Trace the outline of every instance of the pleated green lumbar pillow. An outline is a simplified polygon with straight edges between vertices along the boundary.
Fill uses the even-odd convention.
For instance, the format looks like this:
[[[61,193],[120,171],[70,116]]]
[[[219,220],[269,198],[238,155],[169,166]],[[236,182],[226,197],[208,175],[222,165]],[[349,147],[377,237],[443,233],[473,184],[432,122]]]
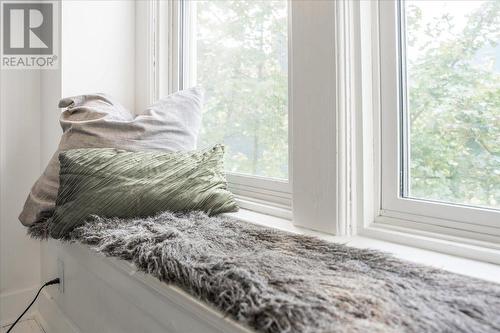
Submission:
[[[223,168],[224,147],[219,144],[209,149],[191,152],[131,152],[112,148],[96,149],[78,149],[61,152],[59,156],[60,166],[60,185],[56,201],[56,210],[48,222],[50,235],[55,238],[63,237],[76,227],[80,225],[91,215],[122,218],[151,216],[163,211],[181,212],[199,210],[214,215],[225,212],[232,212],[238,209],[233,196],[228,190]]]

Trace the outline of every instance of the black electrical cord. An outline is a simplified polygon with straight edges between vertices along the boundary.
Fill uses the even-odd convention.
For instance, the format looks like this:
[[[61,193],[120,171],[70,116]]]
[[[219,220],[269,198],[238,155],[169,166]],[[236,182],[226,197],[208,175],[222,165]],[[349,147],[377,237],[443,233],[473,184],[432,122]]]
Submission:
[[[10,327],[6,333],[9,333],[19,321],[22,317],[29,309],[34,303],[39,295],[43,288],[50,285],[58,284],[60,283],[60,279],[58,278],[56,278],[45,283],[38,291],[36,295],[32,301],[24,311],[16,320]]]

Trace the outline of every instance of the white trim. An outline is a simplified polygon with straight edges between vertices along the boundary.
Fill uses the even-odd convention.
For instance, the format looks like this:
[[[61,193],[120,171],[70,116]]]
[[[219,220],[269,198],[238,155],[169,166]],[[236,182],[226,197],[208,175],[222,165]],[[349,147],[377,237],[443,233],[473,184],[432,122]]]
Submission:
[[[283,192],[268,190],[266,188],[244,184],[244,185],[237,184],[233,183],[229,183],[228,186],[231,192],[241,197],[246,198],[258,199],[272,204],[276,204],[289,207],[290,209],[291,203],[291,195],[287,192]]]
[[[480,225],[469,222],[463,222],[452,219],[440,218],[431,215],[421,214],[414,214],[403,212],[382,209],[379,216],[374,221],[377,222],[382,218],[386,218],[387,221],[397,220],[410,222],[410,221],[421,224],[422,226],[427,225],[431,228],[432,226],[436,227],[441,227],[443,231],[453,234],[455,233],[464,232],[464,236],[468,232],[468,236],[480,239],[487,237],[495,238],[496,240],[500,241],[500,228],[494,226]],[[390,224],[394,222],[386,222]]]
[[[288,58],[288,68],[287,66],[288,83],[287,87],[288,93],[288,183],[286,190],[289,194],[290,198],[290,204],[286,206],[288,207],[290,219],[293,219],[292,200],[294,173],[293,158],[293,150],[292,146],[294,129],[294,106],[292,90],[293,78],[292,61],[293,63],[293,42],[292,29],[293,15],[291,2],[292,0],[287,0],[288,2],[287,36]]]
[[[273,204],[266,200],[261,200],[253,198],[246,196],[242,196],[236,195],[236,201],[239,207],[243,209],[253,211],[261,214],[265,214],[271,216],[284,219],[291,221],[292,219],[292,212],[289,205],[276,204],[276,203]]]
[[[157,72],[160,77],[158,78],[160,96],[164,96],[175,92],[179,90],[179,51],[179,47],[180,33],[179,29],[180,11],[180,0],[173,0],[171,1],[160,1],[159,10],[159,21],[158,44],[159,56],[157,64],[158,68]]]
[[[336,31],[335,36],[337,86],[336,96],[337,136],[338,140],[337,145],[337,208],[337,223],[338,227],[337,234],[345,234],[350,221],[349,216],[349,209],[348,205],[351,181],[350,176],[350,141],[351,133],[349,123],[350,116],[353,112],[351,95],[352,89],[350,83],[352,67],[350,54],[351,48],[350,42],[352,39],[350,35],[350,27],[349,2],[339,1],[335,7],[335,27]]]
[[[265,177],[256,176],[252,176],[234,173],[228,173],[227,176],[228,182],[232,184],[236,184],[256,187],[276,192],[284,193],[289,195],[291,192],[291,187],[289,183],[284,180]]]
[[[292,218],[291,207],[291,197],[290,184],[284,181],[278,180],[273,180],[268,178],[251,176],[244,176],[236,174],[227,174],[228,184],[229,190],[236,195],[238,205],[242,208],[248,209],[271,215],[290,219]]]
[[[381,109],[381,128],[377,129],[381,136],[381,160],[384,163],[381,169],[382,185],[381,192],[381,207],[388,207],[393,197],[398,197],[400,189],[399,184],[399,161],[400,157],[399,150],[400,141],[399,130],[399,90],[398,69],[399,67],[397,25],[396,10],[397,4],[393,0],[380,2],[378,15],[379,17],[379,32],[378,41],[380,45],[380,72],[379,77],[380,81]]]
[[[442,232],[438,233],[433,233],[428,231],[415,229],[402,226],[396,226],[379,222],[372,224],[359,233],[362,236],[379,239],[412,247],[439,252],[470,259],[496,264],[500,265],[500,247],[498,243],[492,243],[476,241],[469,238],[463,238],[448,235]]]
[[[352,76],[353,82],[351,95],[356,101],[355,107],[345,111],[353,113],[352,118],[351,137],[355,138],[349,143],[352,150],[350,198],[351,196],[350,208],[352,212],[352,234],[357,234],[374,221],[380,212],[380,133],[378,129],[380,122],[380,92],[379,82],[380,70],[378,9],[379,1],[362,1],[353,3],[352,16],[349,21],[353,34],[349,36],[352,50],[352,65],[354,69]]]
[[[419,215],[423,217],[434,217],[437,219],[444,219],[461,223],[468,223],[474,225],[488,226],[500,230],[500,226],[498,222],[500,219],[500,214],[497,210],[459,205],[449,203],[445,203],[408,198],[403,198],[397,197],[388,193],[388,191],[383,191],[383,197],[387,199],[384,200],[382,205],[387,211],[391,211],[403,213],[409,213],[415,215]]]
[[[356,124],[361,121],[361,100],[356,98],[362,86],[359,77],[361,73],[360,62],[360,42],[359,11],[360,4],[352,1],[337,1],[336,6],[336,24],[335,45],[337,57],[336,67],[337,77],[337,103],[336,107],[337,119],[338,154],[337,158],[338,172],[337,192],[338,210],[338,235],[350,235],[354,233],[354,221],[357,221],[356,193],[358,172],[357,157],[358,142],[363,142],[357,137]]]
[[[379,8],[379,1],[360,2],[358,23],[359,27],[359,38],[360,46],[358,50],[360,69],[356,78],[362,82],[359,98],[361,101],[361,108],[357,114],[356,131],[359,143],[356,152],[359,171],[355,196],[358,200],[357,205],[358,218],[356,222],[357,231],[361,231],[367,226],[374,221],[375,217],[379,215],[381,198],[381,166],[380,111],[381,107],[380,92],[380,67],[379,18],[378,14]]]
[[[137,110],[144,109],[158,99],[159,95],[159,80],[160,76],[157,64],[157,60],[159,56],[159,19],[159,7],[161,2],[156,0],[150,1],[139,1],[135,3],[136,34],[135,39],[136,48],[135,55],[135,65],[136,87],[135,86],[136,99],[135,106]]]
[[[184,0],[180,0],[179,4],[180,8],[180,21],[179,55],[180,62],[179,69],[179,86],[183,89],[191,87],[196,85],[197,71],[197,43],[195,38],[187,38],[195,35],[197,8],[196,3],[191,1]]]
[[[290,70],[291,83],[290,92],[293,97],[290,104],[293,120],[291,130],[293,134],[289,144],[292,150],[291,158],[293,186],[292,194],[293,221],[296,225],[331,233],[343,232],[338,217],[337,185],[340,177],[337,163],[338,145],[337,129],[338,125],[336,110],[337,101],[336,60],[336,43],[335,39],[338,1],[290,1],[292,13],[291,28]]]
[[[154,0],[152,1],[147,1],[148,15],[150,18],[148,28],[148,56],[148,66],[147,73],[149,74],[148,78],[149,88],[149,104],[154,103],[159,97],[159,75],[157,63],[158,63],[159,51],[159,35],[158,37],[159,29],[159,0]]]

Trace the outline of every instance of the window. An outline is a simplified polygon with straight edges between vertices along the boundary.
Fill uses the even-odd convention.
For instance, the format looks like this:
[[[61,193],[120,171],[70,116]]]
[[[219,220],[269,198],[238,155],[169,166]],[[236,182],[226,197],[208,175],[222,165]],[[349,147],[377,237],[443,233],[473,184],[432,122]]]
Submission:
[[[173,0],[156,2],[160,8],[158,21],[144,20],[153,26],[158,25],[158,34],[148,33],[160,41],[147,62],[154,68],[159,92],[164,93],[195,85],[203,85],[207,98],[200,147],[223,141],[228,147],[226,164],[229,186],[245,208],[289,218],[298,226],[343,235],[359,232],[374,236],[404,231],[405,237],[390,235],[386,239],[402,242],[410,233],[433,233],[446,240],[460,238],[470,245],[488,244],[489,249],[500,249],[500,245],[499,169],[499,45],[499,1],[487,1],[279,1],[201,1]],[[451,253],[458,247],[447,250],[442,242],[433,248]],[[470,256],[469,247],[460,254]]]
[[[221,141],[227,146],[225,163],[229,188],[235,195],[241,207],[286,218],[293,218],[294,224],[334,233],[340,229],[337,217],[340,213],[335,197],[338,176],[336,159],[337,145],[335,103],[336,84],[335,21],[337,3],[332,1],[246,0],[192,1],[182,0],[154,2],[139,2],[138,36],[148,37],[147,52],[140,53],[137,60],[149,75],[149,86],[156,87],[156,95],[162,95],[195,85],[203,86],[206,93],[204,117],[199,146],[207,146]],[[145,96],[151,91],[146,84],[137,88]]]
[[[494,242],[498,242],[500,234],[500,111],[500,3],[496,1],[408,1],[380,2],[379,13],[380,76],[381,164],[381,215],[396,220],[398,224]]]
[[[240,207],[291,219],[291,187],[289,167],[289,87],[290,83],[289,70],[289,0],[260,1],[246,0],[195,1],[178,0],[158,3],[158,34],[150,32],[157,40],[158,47],[155,51],[160,60],[158,64],[153,59],[160,95],[197,85],[205,89],[205,100],[203,121],[198,144],[200,148],[223,142],[226,146],[225,163],[229,188],[236,196]]]
[[[222,142],[226,145],[225,164],[226,170],[231,173],[288,180],[288,19],[287,0],[257,1],[253,0],[241,1],[219,0],[221,1],[183,1],[183,20],[182,67],[181,86],[186,87],[199,85],[205,89],[205,110],[199,142],[200,148]]]
[[[401,85],[403,94],[402,105],[402,157],[402,196],[413,198],[500,209],[500,18],[500,5],[498,1],[475,1],[451,1],[405,1],[401,7],[403,72]]]

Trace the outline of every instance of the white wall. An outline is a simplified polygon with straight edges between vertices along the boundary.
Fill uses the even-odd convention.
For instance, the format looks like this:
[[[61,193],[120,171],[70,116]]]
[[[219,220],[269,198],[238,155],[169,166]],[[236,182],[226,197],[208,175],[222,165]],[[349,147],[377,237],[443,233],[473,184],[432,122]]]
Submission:
[[[119,1],[63,1],[62,6],[62,90],[63,96],[69,96],[95,92],[104,92],[117,98],[126,107],[133,108],[135,103],[134,95],[135,89],[135,2],[127,0]]]
[[[126,108],[134,109],[135,99],[135,2],[129,0],[95,1],[63,1],[61,7],[61,68],[57,71],[43,71],[41,77],[42,85],[41,98],[43,115],[41,125],[42,138],[41,145],[41,160],[42,166],[46,165],[57,147],[60,138],[61,130],[58,119],[60,112],[57,105],[60,98],[89,93],[102,92],[116,97]]]
[[[58,121],[60,111],[57,107],[58,100],[63,96],[102,92],[115,96],[127,107],[133,108],[135,103],[135,2],[127,0],[114,1],[63,1],[61,7],[61,65],[59,70],[13,70],[0,72],[0,322],[7,322],[15,318],[25,307],[42,281],[58,276],[54,265],[59,252],[48,255],[46,244],[31,240],[25,235],[26,231],[17,218],[32,185],[46,165],[56,148],[60,137],[61,131]]]
[[[33,296],[34,288],[38,287],[40,279],[40,262],[39,258],[40,248],[39,242],[31,240],[26,236],[26,229],[18,222],[18,217],[30,188],[39,175],[40,171],[40,123],[41,119],[40,106],[40,72],[36,70],[2,70],[0,74],[0,322],[9,321],[19,314]]]

